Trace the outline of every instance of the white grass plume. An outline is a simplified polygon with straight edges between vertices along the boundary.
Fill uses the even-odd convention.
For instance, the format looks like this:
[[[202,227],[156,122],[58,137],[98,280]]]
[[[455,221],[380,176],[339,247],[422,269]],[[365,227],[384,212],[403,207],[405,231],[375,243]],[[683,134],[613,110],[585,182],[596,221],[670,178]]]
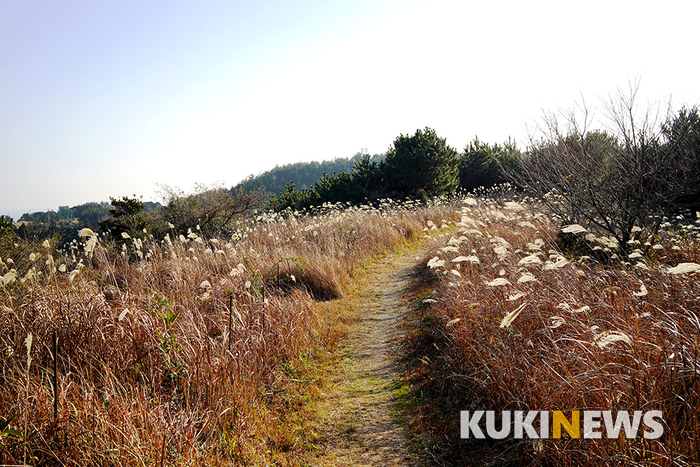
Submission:
[[[573,233],[571,234],[583,233],[588,232],[588,230],[578,224],[571,224],[561,229],[561,232],[566,233]]]
[[[493,287],[507,285],[511,285],[511,282],[504,278],[500,277],[499,277],[486,284],[489,287]]]
[[[594,342],[598,347],[602,349],[610,344],[618,341],[622,341],[627,343],[631,345],[631,341],[630,337],[626,334],[620,331],[605,331],[598,334],[594,337]]]
[[[694,263],[679,263],[676,267],[668,269],[668,273],[673,274],[683,274],[695,272],[700,270],[700,264]]]
[[[633,292],[633,296],[639,297],[646,296],[648,293],[647,289],[642,281],[641,283],[640,281],[641,290],[638,292]]]
[[[528,303],[529,302],[525,302],[513,311],[507,314],[503,319],[500,324],[500,328],[510,327],[511,323],[515,320],[520,313]]]

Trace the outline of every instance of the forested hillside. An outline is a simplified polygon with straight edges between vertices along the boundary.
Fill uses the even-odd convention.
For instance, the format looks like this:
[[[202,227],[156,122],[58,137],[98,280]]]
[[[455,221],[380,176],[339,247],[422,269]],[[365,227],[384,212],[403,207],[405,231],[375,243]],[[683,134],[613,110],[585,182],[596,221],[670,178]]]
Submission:
[[[90,202],[70,207],[66,213],[49,210],[22,214],[19,220],[21,224],[17,228],[17,233],[22,239],[41,240],[51,237],[57,238],[59,243],[66,243],[78,238],[77,231],[82,228],[99,229],[99,224],[112,217],[111,211],[113,207],[111,202]],[[143,210],[150,213],[158,210],[162,207],[159,202],[143,202]]]
[[[293,182],[298,188],[309,188],[321,178],[324,173],[331,175],[342,172],[348,173],[352,170],[355,162],[363,156],[360,152],[350,158],[339,158],[331,160],[292,163],[279,166],[257,175],[251,175],[232,188],[232,192],[242,190],[248,192],[264,187],[267,193],[277,196],[282,193],[289,182]],[[383,159],[384,155],[375,155],[370,158],[377,162]]]
[[[280,211],[286,209],[298,210],[325,203],[348,202],[356,204],[375,201],[383,198],[425,200],[433,196],[453,194],[456,190],[471,191],[479,187],[487,188],[509,181],[502,168],[512,168],[511,172],[516,173],[521,153],[511,139],[502,145],[481,143],[477,137],[460,153],[454,148],[448,145],[445,138],[439,137],[433,128],[418,129],[413,135],[401,135],[396,138],[384,157],[380,161],[365,155],[356,158],[351,170],[330,174],[326,173],[309,188],[299,187],[295,181],[289,183],[281,194],[271,202],[271,208]]]

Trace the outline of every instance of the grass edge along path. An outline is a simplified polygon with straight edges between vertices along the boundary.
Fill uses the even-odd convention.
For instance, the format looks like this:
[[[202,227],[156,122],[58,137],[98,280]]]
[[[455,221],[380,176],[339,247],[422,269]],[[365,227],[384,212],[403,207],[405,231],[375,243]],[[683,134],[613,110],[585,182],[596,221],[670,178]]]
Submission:
[[[333,318],[329,325],[337,328],[326,334],[336,336],[338,341],[333,349],[326,349],[322,359],[302,369],[298,375],[299,380],[318,382],[292,415],[294,423],[286,428],[292,431],[297,443],[304,443],[304,449],[312,457],[301,461],[306,465],[415,465],[418,461],[417,448],[423,445],[409,430],[404,410],[397,403],[407,391],[406,381],[401,371],[399,346],[402,325],[408,310],[403,303],[403,295],[408,287],[407,281],[427,244],[428,238],[422,237],[396,246],[393,250],[377,254],[358,271],[344,296],[336,300],[315,303],[318,312]],[[302,459],[286,459],[293,463]]]
[[[247,221],[236,240],[202,239],[197,234],[139,242],[122,254],[109,245],[90,240],[70,260],[45,245],[29,245],[30,256],[12,252],[17,272],[8,273],[11,287],[3,287],[1,343],[13,352],[12,359],[3,359],[4,373],[12,383],[3,398],[3,415],[20,414],[14,424],[26,433],[57,433],[61,436],[15,436],[0,448],[1,461],[64,465],[304,465],[319,439],[303,410],[319,390],[325,352],[341,344],[348,324],[321,311],[314,300],[326,300],[346,294],[378,251],[392,251],[424,234],[455,218],[453,206],[445,204],[397,207],[388,202],[377,208],[324,208],[329,212],[283,219],[272,217]],[[24,378],[25,374],[45,371],[57,360],[56,380],[59,423],[54,423],[50,404],[28,404],[23,401],[47,401],[51,390],[44,376]],[[56,360],[41,339],[58,329],[59,356]],[[234,291],[236,308],[224,296]],[[286,267],[274,274],[274,266],[284,260]],[[96,324],[110,332],[94,333]],[[21,282],[31,280],[31,291]]]

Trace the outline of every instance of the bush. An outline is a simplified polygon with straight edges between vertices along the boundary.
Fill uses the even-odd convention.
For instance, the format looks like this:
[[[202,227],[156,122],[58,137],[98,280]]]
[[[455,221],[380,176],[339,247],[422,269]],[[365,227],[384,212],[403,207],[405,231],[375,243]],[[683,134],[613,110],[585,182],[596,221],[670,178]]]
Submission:
[[[452,193],[458,186],[458,162],[456,150],[447,145],[445,138],[440,138],[432,128],[418,129],[413,136],[401,134],[395,141],[388,151],[386,158],[381,165],[384,180],[391,195],[400,198],[404,197],[417,198],[425,195],[432,196]]]
[[[635,99],[637,88],[632,87],[629,96],[621,94],[606,103],[609,130],[589,130],[589,113],[585,108],[582,119],[573,112],[563,117],[551,116],[545,120],[547,131],[543,139],[532,142],[527,155],[518,165],[520,172],[509,171],[510,178],[532,194],[543,199],[551,210],[559,216],[561,221],[595,227],[612,235],[624,249],[632,237],[634,228],[645,228],[648,234],[656,234],[665,217],[670,218],[683,202],[697,195],[700,181],[698,137],[697,113],[684,111],[677,117],[660,126],[649,116],[653,113],[648,109],[640,119]]]
[[[508,167],[515,170],[521,155],[514,141],[510,140],[501,145],[497,144],[491,145],[482,142],[477,138],[464,148],[464,153],[459,160],[459,177],[460,187],[466,191],[470,192],[480,187],[488,188],[509,181],[503,171],[502,166]]]
[[[159,214],[159,218],[155,217],[152,220],[154,224],[154,236],[159,237],[165,234],[168,230],[173,229],[178,233],[186,233],[190,230],[199,230],[207,236],[230,236],[234,229],[234,224],[241,216],[261,207],[266,196],[264,190],[260,188],[250,192],[245,192],[241,190],[234,194],[224,187],[199,185],[194,193],[186,194],[176,189],[166,186],[162,186],[165,205]]]

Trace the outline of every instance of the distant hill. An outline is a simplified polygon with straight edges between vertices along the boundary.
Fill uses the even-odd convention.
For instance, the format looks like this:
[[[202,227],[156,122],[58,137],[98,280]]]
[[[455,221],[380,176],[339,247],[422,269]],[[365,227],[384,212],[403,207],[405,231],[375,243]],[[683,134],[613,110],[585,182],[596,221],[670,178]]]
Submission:
[[[350,158],[339,158],[332,160],[325,160],[321,162],[301,162],[282,165],[257,175],[251,175],[232,188],[233,193],[239,190],[252,191],[264,185],[267,192],[276,196],[283,192],[288,182],[293,181],[298,189],[309,188],[323,176],[324,172],[329,176],[342,171],[348,173],[352,171],[354,164],[363,154],[359,153]],[[378,162],[386,156],[383,155],[373,155],[372,160]]]
[[[64,213],[60,208],[58,212],[53,210],[41,212],[24,213],[19,220],[35,223],[45,223],[76,220],[82,226],[88,227],[96,229],[99,222],[111,217],[109,210],[111,206],[109,202],[89,202],[84,204],[71,207]],[[148,201],[144,202],[147,212],[155,210],[161,207],[160,203]]]
[[[58,238],[59,245],[67,243],[78,238],[78,232],[81,228],[88,227],[100,233],[99,223],[111,217],[109,210],[113,206],[108,202],[90,202],[71,207],[61,205],[58,211],[51,210],[26,213],[21,216],[18,223],[17,234],[20,238],[38,241],[51,237]],[[154,211],[162,207],[160,203],[148,201],[144,202],[146,212]]]

